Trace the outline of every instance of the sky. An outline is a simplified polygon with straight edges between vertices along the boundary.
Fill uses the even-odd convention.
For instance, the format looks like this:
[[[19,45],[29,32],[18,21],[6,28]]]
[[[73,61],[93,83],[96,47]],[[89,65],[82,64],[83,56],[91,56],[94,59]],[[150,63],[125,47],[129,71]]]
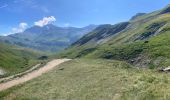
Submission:
[[[41,27],[47,24],[52,23],[58,26],[65,27],[75,26],[76,27],[81,27],[86,26],[90,24],[97,24],[95,25],[104,24],[114,24],[119,22],[128,21],[131,17],[137,13],[141,12],[148,13],[153,11],[158,10],[164,7],[168,4],[170,3],[170,0],[0,0],[0,35],[5,35],[23,31],[27,28],[36,25]]]

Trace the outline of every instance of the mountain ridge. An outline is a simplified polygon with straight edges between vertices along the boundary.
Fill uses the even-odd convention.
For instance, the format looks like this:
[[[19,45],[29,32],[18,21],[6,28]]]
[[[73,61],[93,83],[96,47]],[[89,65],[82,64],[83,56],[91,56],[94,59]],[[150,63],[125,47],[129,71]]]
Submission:
[[[132,20],[128,20],[128,25],[115,35],[111,30],[114,30],[114,28],[109,28],[109,26],[105,27],[101,26],[97,27],[98,30],[95,30],[87,34],[68,48],[62,53],[60,55],[61,57],[78,58],[84,57],[87,58],[100,58],[109,59],[122,60],[132,64],[138,67],[142,67],[157,68],[162,67],[169,66],[170,62],[170,51],[170,44],[168,44],[170,39],[170,33],[169,35],[170,29],[170,12],[165,13],[161,14],[161,12],[166,11],[167,6],[166,8],[149,13],[137,17]],[[105,34],[105,31],[99,30],[100,28],[98,27],[107,28],[108,34],[112,34],[108,37],[103,37],[98,40],[95,40],[98,36],[101,36]],[[83,44],[79,46],[79,43],[83,40],[85,40]],[[119,24],[116,24],[112,26],[117,26],[116,29],[119,29]],[[97,42],[99,41],[105,41],[103,42]],[[73,52],[76,50],[78,52]]]
[[[81,28],[69,27],[58,27],[54,25],[50,24],[47,25],[43,27],[35,26],[34,26],[25,30],[24,32],[20,33],[13,34],[8,36],[0,37],[0,41],[3,42],[10,44],[19,46],[23,47],[30,48],[38,50],[47,51],[58,52],[62,50],[72,43],[79,39],[81,37],[85,34],[91,31],[97,27],[96,25],[92,25]]]

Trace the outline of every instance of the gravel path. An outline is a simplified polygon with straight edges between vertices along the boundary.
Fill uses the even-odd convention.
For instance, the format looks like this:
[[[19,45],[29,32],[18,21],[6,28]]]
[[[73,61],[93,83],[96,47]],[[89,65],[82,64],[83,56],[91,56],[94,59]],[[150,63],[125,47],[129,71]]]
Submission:
[[[2,91],[12,87],[23,83],[33,79],[37,77],[42,75],[42,74],[47,72],[51,70],[56,66],[62,63],[71,60],[69,59],[55,59],[57,60],[53,60],[49,62],[43,67],[39,69],[29,73],[21,77],[13,79],[13,80],[3,83],[0,84],[0,91]]]

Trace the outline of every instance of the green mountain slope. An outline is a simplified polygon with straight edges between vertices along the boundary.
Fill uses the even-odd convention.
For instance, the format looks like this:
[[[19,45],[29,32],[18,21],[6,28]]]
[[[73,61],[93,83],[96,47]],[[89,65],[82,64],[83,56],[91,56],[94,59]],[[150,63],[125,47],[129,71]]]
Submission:
[[[127,22],[122,22],[124,23],[120,23],[115,25],[108,25],[110,24],[106,25],[102,25],[96,28],[95,30],[81,38],[81,39],[74,43],[73,45],[83,45],[88,43],[92,44],[92,43],[96,44],[97,41],[97,44],[101,44],[99,43],[103,42],[101,41],[105,39],[105,42],[107,37],[108,38],[109,38],[117,33],[121,32],[121,31],[127,27],[129,23]]]
[[[39,57],[40,53],[35,51],[29,50],[22,48],[16,47],[2,43],[0,43],[0,69],[1,73],[0,77],[2,75],[3,77],[3,74],[8,75],[14,74],[25,70],[31,67],[36,64],[38,60],[36,59]],[[5,73],[2,73],[3,72]]]
[[[66,57],[64,56],[74,58],[79,57],[100,58],[123,60],[140,67],[151,67],[149,68],[162,67],[169,66],[170,64],[170,31],[170,7],[168,4],[168,6],[161,10],[157,11],[147,14],[145,14],[135,17],[128,22],[121,23],[114,25],[102,25],[92,32],[91,32],[76,42],[69,48],[65,51],[59,56]],[[114,31],[114,30],[118,30],[119,31]]]

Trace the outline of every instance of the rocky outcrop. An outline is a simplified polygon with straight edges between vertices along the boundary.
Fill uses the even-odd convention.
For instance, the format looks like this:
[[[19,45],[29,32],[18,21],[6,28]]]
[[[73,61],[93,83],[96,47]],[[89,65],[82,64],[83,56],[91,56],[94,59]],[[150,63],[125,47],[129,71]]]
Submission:
[[[160,13],[161,14],[163,14],[170,13],[170,5],[169,5],[163,9]]]

